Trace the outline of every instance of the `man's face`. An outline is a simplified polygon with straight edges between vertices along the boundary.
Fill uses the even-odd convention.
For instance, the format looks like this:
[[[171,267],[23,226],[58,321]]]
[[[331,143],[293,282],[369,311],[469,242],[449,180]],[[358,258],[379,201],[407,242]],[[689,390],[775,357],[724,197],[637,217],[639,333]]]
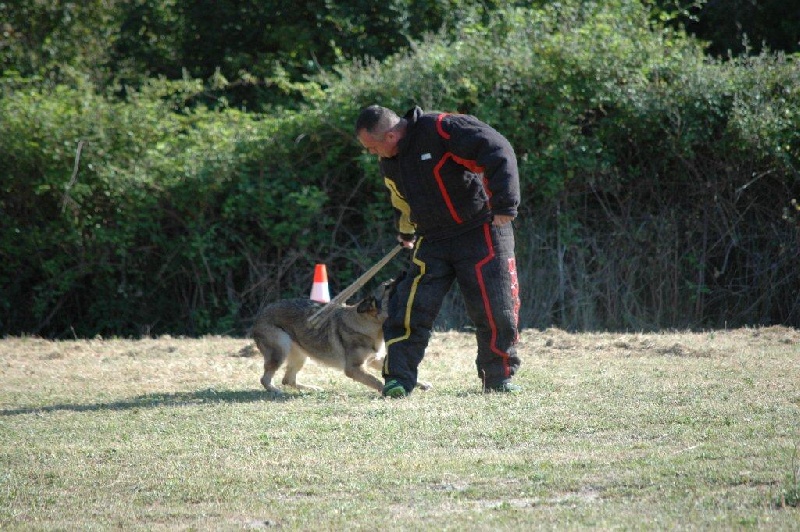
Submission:
[[[397,145],[399,141],[399,137],[398,133],[394,131],[390,131],[380,135],[373,135],[362,129],[358,134],[358,139],[362,146],[372,154],[377,155],[382,158],[390,158],[396,156],[398,151]]]

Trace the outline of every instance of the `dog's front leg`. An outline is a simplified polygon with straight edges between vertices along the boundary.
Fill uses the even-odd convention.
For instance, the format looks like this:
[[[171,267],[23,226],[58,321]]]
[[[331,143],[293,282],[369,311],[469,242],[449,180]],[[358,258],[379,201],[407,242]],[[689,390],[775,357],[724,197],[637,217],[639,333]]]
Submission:
[[[357,365],[350,365],[345,368],[345,375],[350,378],[374,389],[381,392],[383,388],[383,383],[374,376],[364,371],[362,363]]]

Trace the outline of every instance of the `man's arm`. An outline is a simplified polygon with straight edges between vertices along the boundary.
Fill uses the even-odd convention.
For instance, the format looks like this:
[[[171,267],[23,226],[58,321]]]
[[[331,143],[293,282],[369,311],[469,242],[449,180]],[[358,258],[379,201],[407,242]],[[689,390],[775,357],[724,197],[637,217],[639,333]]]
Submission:
[[[454,154],[465,159],[474,161],[483,171],[486,185],[491,196],[491,206],[498,226],[517,216],[517,209],[520,202],[520,190],[518,169],[516,156],[512,147],[506,138],[490,126],[469,115],[448,115],[444,118],[442,126],[449,137],[449,147]]]

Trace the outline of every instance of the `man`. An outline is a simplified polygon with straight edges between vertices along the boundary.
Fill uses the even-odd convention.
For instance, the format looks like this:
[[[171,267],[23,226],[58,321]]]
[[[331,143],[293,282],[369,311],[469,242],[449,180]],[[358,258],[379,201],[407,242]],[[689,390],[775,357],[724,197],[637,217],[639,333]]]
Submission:
[[[413,251],[411,268],[400,279],[389,305],[389,316],[384,325],[387,353],[383,367],[384,397],[405,397],[417,385],[417,370],[429,341],[435,319],[454,280],[458,282],[468,313],[476,328],[478,350],[476,365],[484,391],[515,392],[521,388],[511,382],[520,364],[515,348],[518,338],[519,287],[517,281],[512,220],[516,217],[520,199],[519,180],[516,158],[510,143],[493,128],[469,115],[424,112],[417,106],[401,118],[390,109],[375,105],[362,110],[356,122],[356,134],[360,143],[371,153],[379,156],[379,165],[396,211],[400,242]]]

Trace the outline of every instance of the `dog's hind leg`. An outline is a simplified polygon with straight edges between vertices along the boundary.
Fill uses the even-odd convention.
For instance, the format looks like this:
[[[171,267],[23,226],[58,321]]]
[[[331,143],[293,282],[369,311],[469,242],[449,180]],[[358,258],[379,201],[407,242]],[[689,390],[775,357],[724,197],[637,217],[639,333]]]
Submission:
[[[272,379],[277,371],[286,359],[292,344],[291,339],[286,332],[270,324],[257,324],[253,331],[253,338],[259,350],[263,355],[264,359],[264,373],[260,380],[265,389],[274,393],[281,393],[280,389],[272,384]]]
[[[293,343],[287,357],[286,370],[282,382],[282,384],[304,390],[323,391],[319,388],[314,386],[301,384],[297,382],[297,375],[304,365],[308,357],[305,351],[296,344]]]

